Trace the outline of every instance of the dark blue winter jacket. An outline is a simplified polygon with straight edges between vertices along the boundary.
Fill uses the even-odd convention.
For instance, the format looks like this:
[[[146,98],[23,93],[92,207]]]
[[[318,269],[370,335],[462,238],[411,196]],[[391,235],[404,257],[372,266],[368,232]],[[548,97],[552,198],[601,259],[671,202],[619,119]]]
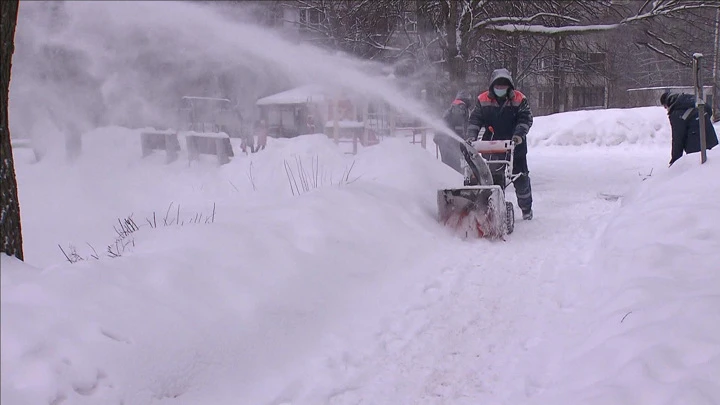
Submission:
[[[682,93],[670,95],[667,100],[669,120],[672,128],[672,144],[670,165],[683,156],[683,152],[690,154],[700,152],[700,128],[698,111],[695,105],[696,100],[695,96],[691,94]],[[708,150],[718,145],[718,139],[711,120],[712,110],[710,106],[706,104],[705,109],[706,146]]]

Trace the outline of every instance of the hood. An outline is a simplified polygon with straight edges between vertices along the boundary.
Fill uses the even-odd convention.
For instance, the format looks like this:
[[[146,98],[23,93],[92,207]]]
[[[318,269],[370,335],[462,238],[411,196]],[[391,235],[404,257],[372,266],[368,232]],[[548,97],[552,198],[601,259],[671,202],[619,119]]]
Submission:
[[[500,79],[507,79],[510,83],[510,87],[508,92],[508,96],[512,98],[512,93],[515,87],[514,81],[510,72],[505,68],[501,68],[493,71],[490,79],[490,83],[488,87],[489,93],[494,99],[495,95],[492,89],[493,85]]]
[[[514,81],[510,72],[504,68],[500,68],[502,69],[497,69],[492,72],[490,80],[489,88],[492,88],[493,84],[499,79],[507,79],[510,83],[510,88],[514,90],[515,86]]]
[[[470,106],[474,97],[473,96],[469,91],[463,89],[463,90],[458,91],[455,97],[456,100],[460,100],[468,106]]]

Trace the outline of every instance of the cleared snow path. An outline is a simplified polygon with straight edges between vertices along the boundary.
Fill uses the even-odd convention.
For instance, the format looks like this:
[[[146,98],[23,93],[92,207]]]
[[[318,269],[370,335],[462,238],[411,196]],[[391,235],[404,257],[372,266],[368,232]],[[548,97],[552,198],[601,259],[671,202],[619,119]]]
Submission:
[[[352,350],[336,361],[342,363],[342,380],[328,392],[297,399],[297,403],[363,404],[458,404],[505,403],[511,396],[515,401],[535,395],[543,388],[545,375],[531,375],[524,370],[544,370],[545,364],[536,364],[548,356],[535,351],[544,340],[561,337],[582,325],[578,323],[574,311],[594,286],[586,281],[600,275],[590,275],[586,265],[597,236],[617,204],[598,197],[598,193],[621,193],[634,186],[665,158],[665,149],[633,150],[561,149],[533,150],[530,158],[536,217],[532,222],[516,221],[516,230],[505,243],[474,242],[458,243],[456,249],[437,252],[437,261],[426,265],[437,267],[436,277],[418,285],[407,286],[418,292],[415,304],[393,310],[384,320],[382,331],[375,336],[376,344],[370,351]]]

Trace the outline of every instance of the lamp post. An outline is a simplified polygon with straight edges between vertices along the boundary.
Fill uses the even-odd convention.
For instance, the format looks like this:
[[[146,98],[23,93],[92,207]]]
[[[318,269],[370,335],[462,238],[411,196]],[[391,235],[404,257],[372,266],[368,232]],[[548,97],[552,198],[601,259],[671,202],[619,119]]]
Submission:
[[[704,164],[707,160],[706,146],[705,105],[702,83],[701,66],[701,61],[703,56],[700,52],[693,54],[693,66],[695,87],[696,105],[698,112],[699,125],[700,129],[701,164]]]

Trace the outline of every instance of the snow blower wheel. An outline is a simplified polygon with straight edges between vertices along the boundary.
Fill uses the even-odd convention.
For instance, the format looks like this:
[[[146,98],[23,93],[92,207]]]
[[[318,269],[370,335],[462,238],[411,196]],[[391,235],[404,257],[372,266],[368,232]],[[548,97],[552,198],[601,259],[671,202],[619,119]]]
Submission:
[[[507,235],[511,234],[514,230],[514,207],[512,203],[507,201],[505,202],[506,206],[506,223]]]

